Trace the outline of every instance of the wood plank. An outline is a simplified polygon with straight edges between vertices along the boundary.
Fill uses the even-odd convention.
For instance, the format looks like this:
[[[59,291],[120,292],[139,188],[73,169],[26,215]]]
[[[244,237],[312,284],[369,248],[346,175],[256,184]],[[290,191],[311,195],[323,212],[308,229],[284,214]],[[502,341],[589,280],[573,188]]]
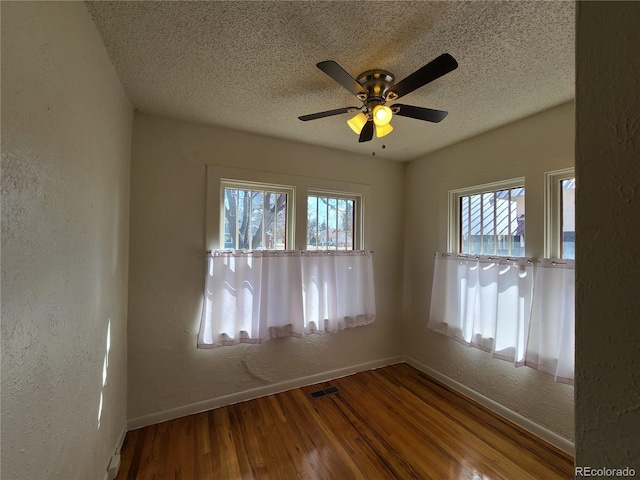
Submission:
[[[312,480],[341,479],[479,479],[573,479],[573,458],[407,364],[398,364],[221,408],[148,427],[127,433],[122,451],[122,461],[118,479],[217,479],[307,479]],[[331,386],[339,387],[340,392],[312,400],[310,393]]]
[[[197,480],[214,480],[211,459],[210,437],[208,415],[208,411],[194,416],[194,420],[196,429],[195,458],[195,472]]]
[[[515,477],[524,479],[533,478],[506,457],[487,445],[478,433],[470,430],[465,426],[442,414],[431,406],[410,395],[402,394],[404,401],[394,405],[389,404],[387,408],[394,408],[396,419],[395,428],[409,436],[400,444],[409,443],[409,437],[412,445],[428,444],[433,452],[450,460],[464,457],[464,465],[468,464],[471,473],[475,473],[492,478],[501,478],[500,471],[505,470],[513,471]],[[379,376],[378,381],[378,388],[389,388],[390,384],[385,385],[385,380],[380,374],[372,373]],[[418,429],[412,430],[415,424],[425,424],[430,425],[429,432]],[[452,467],[448,465],[446,469],[439,471],[436,476],[442,478]],[[418,451],[406,450],[404,456],[417,455]],[[401,388],[387,391],[401,392]],[[383,395],[382,391],[378,391],[375,395]]]
[[[559,456],[568,462],[559,461],[563,465],[571,465],[571,469],[561,472],[565,474],[573,475],[572,459],[570,455],[543,441],[508,420],[498,416],[483,406],[451,389],[425,374],[421,373],[417,376],[407,377],[407,382],[403,385],[424,401],[432,403],[447,416],[457,418],[459,422],[465,425],[471,425],[468,420],[470,419],[475,428],[483,427],[482,437],[486,442],[501,448],[506,448],[504,436],[508,436],[525,450],[533,452],[536,457],[542,457],[550,465],[556,464]],[[390,379],[396,379],[397,372],[390,371],[380,372]],[[424,396],[427,392],[436,394],[435,400],[430,400]]]
[[[121,451],[121,455],[120,474],[123,478],[127,478],[128,473],[131,469],[133,459],[135,451],[135,447],[140,434],[141,430],[134,430],[126,434]]]

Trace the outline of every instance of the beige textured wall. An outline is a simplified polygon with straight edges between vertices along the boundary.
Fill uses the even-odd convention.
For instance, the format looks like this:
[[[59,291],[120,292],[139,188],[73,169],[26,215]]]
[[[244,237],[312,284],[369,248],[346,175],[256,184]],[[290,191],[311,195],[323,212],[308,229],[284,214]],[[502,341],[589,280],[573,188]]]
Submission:
[[[129,167],[131,128],[133,112],[83,2],[2,2],[2,427],[2,479],[102,479],[126,422],[126,339]],[[106,386],[102,383],[109,324],[111,334]]]
[[[403,195],[402,191],[404,168],[402,164],[223,129],[137,113],[134,120],[132,155],[129,330],[129,418],[134,419],[256,388],[399,355],[401,342]],[[210,164],[306,177],[309,182],[314,178],[369,184],[372,194],[365,199],[366,219],[370,233],[366,235],[366,248],[375,250],[374,261],[378,314],[375,324],[330,335],[280,339],[256,346],[240,345],[210,350],[195,349],[202,302],[205,261],[206,164]]]
[[[581,466],[618,468],[631,467],[640,475],[640,279],[640,251],[638,245],[640,234],[640,63],[640,2],[579,2],[577,10],[577,77],[576,94],[577,116],[576,168],[578,187],[576,194],[577,215],[576,322],[576,465]]]
[[[526,251],[528,256],[543,257],[544,246],[544,172],[572,166],[574,161],[574,106],[572,102],[473,138],[429,155],[408,165],[406,177],[406,287],[406,307],[405,354],[435,370],[569,440],[573,440],[573,387],[555,383],[552,377],[526,367],[516,368],[508,362],[491,358],[488,353],[468,347],[427,329],[435,251],[447,251],[448,194],[450,190],[525,176],[527,224]]]

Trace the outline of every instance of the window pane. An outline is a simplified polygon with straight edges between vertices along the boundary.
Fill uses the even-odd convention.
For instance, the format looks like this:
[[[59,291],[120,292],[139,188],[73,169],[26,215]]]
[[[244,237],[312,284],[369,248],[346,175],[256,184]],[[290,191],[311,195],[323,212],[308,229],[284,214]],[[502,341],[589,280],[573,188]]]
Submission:
[[[561,181],[561,202],[562,206],[561,225],[562,245],[561,254],[561,258],[571,259],[575,259],[575,179],[569,179]]]
[[[307,249],[309,250],[318,248],[318,198],[315,196],[309,196],[307,200]]]
[[[470,235],[469,254],[481,254],[482,240],[482,229],[481,195],[470,195]]]
[[[482,193],[482,253],[486,255],[495,254],[494,247],[495,249],[495,197],[494,192]]]
[[[264,215],[265,209],[264,196],[263,192],[251,192],[251,228],[249,236],[250,249],[264,249]]]
[[[510,228],[511,230],[511,250],[510,255],[517,256],[525,256],[525,192],[524,188],[515,188],[510,191],[510,202],[509,206],[511,218]]]
[[[355,225],[355,220],[356,204],[355,200],[347,200],[347,213],[346,217],[347,219],[346,228],[347,244],[346,248],[351,250],[355,250],[356,246],[355,241],[356,236]]]
[[[356,201],[352,199],[339,197],[310,195],[307,201],[307,249],[316,249],[345,250],[355,248],[355,211]]]
[[[224,248],[239,249],[284,249],[286,236],[287,194],[278,192],[261,190],[252,190],[240,188],[224,188]]]
[[[318,197],[318,247],[326,248],[328,244],[328,226],[327,219],[328,215],[326,198]]]
[[[265,192],[264,197],[263,223],[261,239],[263,248],[270,250],[275,249],[276,219],[276,192]]]
[[[224,209],[225,213],[224,224],[225,232],[224,241],[224,248],[234,248],[236,240],[237,222],[236,218],[238,210],[238,193],[237,189],[226,188],[224,192]]]
[[[338,218],[337,211],[337,199],[333,198],[327,198],[328,212],[328,218],[329,232],[328,245],[329,249],[337,249],[337,222]]]
[[[346,210],[346,199],[338,199],[337,208],[338,206],[338,215],[337,222],[338,226],[337,243],[337,248],[342,250],[346,249]]]
[[[522,186],[514,189],[493,190],[460,197],[459,228],[460,236],[459,240],[460,252],[473,255],[524,256],[524,200],[525,190]]]
[[[287,195],[283,193],[278,193],[276,199],[276,232],[274,236],[275,240],[275,245],[273,248],[277,250],[283,250],[288,248],[286,241],[287,219]]]
[[[497,255],[505,256],[509,256],[511,252],[510,245],[511,247],[510,237],[511,229],[510,225],[513,220],[511,213],[511,203],[509,198],[510,192],[509,190],[499,190],[496,194],[496,238],[497,246],[496,251]]]
[[[249,226],[250,196],[250,191],[242,190],[238,189],[238,206],[237,229],[237,236],[235,248],[246,249],[250,249],[249,241],[247,233]]]
[[[470,210],[469,197],[465,196],[460,198],[460,213],[461,217],[460,232],[460,253],[469,253],[469,244],[470,240],[469,225],[469,216]]]

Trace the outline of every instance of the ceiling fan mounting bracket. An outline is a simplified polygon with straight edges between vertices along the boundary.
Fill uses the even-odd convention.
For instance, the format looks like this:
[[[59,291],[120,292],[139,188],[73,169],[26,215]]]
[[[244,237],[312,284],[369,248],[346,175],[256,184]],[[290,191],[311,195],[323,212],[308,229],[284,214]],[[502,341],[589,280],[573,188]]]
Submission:
[[[366,96],[363,92],[357,95],[360,100],[367,103],[367,107],[371,107],[371,103],[375,102],[376,105],[385,103],[387,93],[394,82],[395,78],[390,72],[378,69],[364,71],[357,78],[357,82],[367,91]]]

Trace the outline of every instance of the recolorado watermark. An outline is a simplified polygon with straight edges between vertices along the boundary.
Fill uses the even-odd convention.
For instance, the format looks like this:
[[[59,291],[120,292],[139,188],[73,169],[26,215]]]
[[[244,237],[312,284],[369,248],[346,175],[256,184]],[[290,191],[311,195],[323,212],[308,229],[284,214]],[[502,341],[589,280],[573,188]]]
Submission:
[[[636,473],[635,469],[630,467],[618,468],[601,467],[597,468],[587,466],[575,466],[575,478],[584,477],[597,477],[601,478],[606,477],[635,477]]]

